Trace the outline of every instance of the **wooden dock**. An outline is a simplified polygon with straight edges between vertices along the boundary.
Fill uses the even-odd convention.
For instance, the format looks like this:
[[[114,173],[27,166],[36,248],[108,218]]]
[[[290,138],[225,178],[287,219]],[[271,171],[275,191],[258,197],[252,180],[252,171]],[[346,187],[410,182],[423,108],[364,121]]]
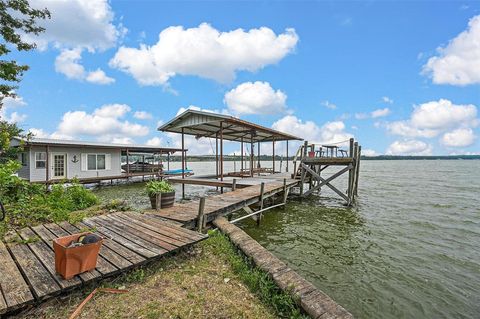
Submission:
[[[80,287],[89,282],[97,281],[151,261],[156,260],[173,251],[205,239],[207,236],[181,227],[178,223],[163,220],[157,216],[132,212],[121,212],[89,218],[76,225],[65,222],[56,224],[52,223],[25,228],[15,233],[10,233],[7,239],[7,243],[0,242],[0,315],[14,311],[31,304],[37,303],[70,290]],[[83,231],[88,228],[94,228],[96,232],[105,238],[95,270],[81,274],[69,280],[65,280],[55,273],[54,256],[52,240],[59,237]]]
[[[274,174],[265,176],[243,179],[236,182],[237,185],[243,183],[250,186],[221,194],[209,196],[205,199],[204,216],[205,214],[205,224],[213,221],[216,217],[228,215],[247,206],[261,202],[261,184],[264,183],[264,200],[277,194],[284,193],[284,187],[286,187],[287,191],[299,184],[299,180],[288,178],[289,174]],[[158,211],[152,210],[148,212],[176,222],[182,223],[186,228],[192,229],[196,226],[199,210],[200,200],[194,200],[182,203],[176,203],[173,207],[162,209]],[[220,181],[205,179],[203,184],[200,179],[197,178],[193,181],[199,185],[232,187],[232,181]],[[173,182],[189,184],[194,180],[187,178],[183,179],[177,178]],[[284,179],[286,182],[284,186]]]

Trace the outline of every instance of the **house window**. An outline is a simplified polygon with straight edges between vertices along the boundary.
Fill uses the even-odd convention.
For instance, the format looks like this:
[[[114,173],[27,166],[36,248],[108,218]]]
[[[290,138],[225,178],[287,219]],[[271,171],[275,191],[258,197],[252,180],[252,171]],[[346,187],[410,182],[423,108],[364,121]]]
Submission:
[[[41,169],[46,167],[46,153],[44,152],[36,152],[35,155],[35,166],[37,169]]]
[[[28,164],[28,160],[27,153],[23,152],[19,154],[21,164],[23,165],[21,166],[27,166]]]
[[[104,154],[88,154],[87,157],[87,169],[90,170],[105,170],[106,168],[106,155]]]

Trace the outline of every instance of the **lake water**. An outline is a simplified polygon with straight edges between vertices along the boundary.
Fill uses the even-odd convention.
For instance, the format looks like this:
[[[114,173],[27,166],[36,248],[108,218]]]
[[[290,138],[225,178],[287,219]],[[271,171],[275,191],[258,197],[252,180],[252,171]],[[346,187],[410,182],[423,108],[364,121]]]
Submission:
[[[260,227],[247,219],[240,225],[247,233],[359,318],[480,318],[480,161],[438,160],[434,161],[362,161],[359,188],[359,200],[356,208],[345,208],[332,191],[322,189],[322,193],[303,200],[291,200],[285,208],[268,211]],[[139,208],[148,207],[148,200],[144,194],[142,183],[125,186],[99,189],[98,193],[103,199],[123,197]],[[197,174],[213,173],[214,163],[188,163]],[[196,197],[214,190],[203,187],[187,186],[187,194]],[[226,162],[226,172],[234,167],[231,162]],[[342,185],[343,180],[338,180],[333,184]]]

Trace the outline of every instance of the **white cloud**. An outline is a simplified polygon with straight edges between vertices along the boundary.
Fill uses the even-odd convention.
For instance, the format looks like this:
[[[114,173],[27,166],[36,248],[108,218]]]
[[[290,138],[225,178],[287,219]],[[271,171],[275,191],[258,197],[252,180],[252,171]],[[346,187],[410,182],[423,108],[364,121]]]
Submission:
[[[337,108],[337,105],[326,100],[327,101],[322,101],[321,104],[322,105],[327,108],[332,109],[332,110]]]
[[[352,134],[345,132],[345,124],[341,121],[326,122],[322,127],[318,126],[314,121],[305,121],[305,122],[293,115],[288,115],[272,124],[272,128],[284,132],[297,136],[302,137],[311,143],[320,144],[326,144],[344,142],[341,144],[347,144],[349,139],[354,136]]]
[[[472,129],[468,128],[460,128],[444,134],[441,138],[441,143],[448,147],[466,147],[472,145],[475,141],[476,137]]]
[[[134,116],[134,118],[142,120],[149,120],[153,118],[152,114],[149,113],[145,111],[136,111],[133,116]]]
[[[12,112],[6,119],[7,122],[16,123],[20,123],[24,121],[27,117],[27,115],[25,114],[21,114],[17,112]]]
[[[262,82],[259,81],[255,82],[246,82],[239,85],[235,88],[225,94],[224,101],[230,111],[236,114],[277,114],[285,112],[287,107],[286,104],[287,95],[283,92],[279,90],[275,91],[268,82]]]
[[[55,70],[60,73],[64,74],[69,79],[81,80],[81,81],[85,80],[91,83],[100,84],[111,84],[116,80],[107,76],[104,71],[98,68],[98,69],[94,71],[86,72],[84,67],[80,63],[81,59],[82,49],[78,48],[74,49],[64,49],[57,57],[55,61]]]
[[[448,43],[446,47],[437,49],[438,56],[431,57],[423,67],[422,73],[431,76],[434,83],[439,84],[463,85],[476,84],[480,83],[480,14],[470,20],[468,24],[468,28]]]
[[[24,121],[27,117],[27,115],[18,113],[17,111],[9,112],[14,109],[28,105],[23,99],[23,97],[17,95],[16,97],[4,97],[1,101],[2,105],[0,107],[0,118],[8,122],[13,123],[20,123]]]
[[[40,49],[47,49],[49,42],[58,48],[84,48],[90,51],[99,50],[105,50],[116,45],[117,41],[125,34],[126,30],[121,24],[114,25],[114,13],[110,5],[108,0],[31,0],[30,3],[33,8],[47,8],[51,13],[51,19],[47,19],[38,23],[47,29],[38,36],[30,39],[27,35],[27,39],[36,42]]]
[[[32,128],[31,128],[27,131],[34,135],[34,137],[41,138],[59,139],[66,140],[71,140],[74,138],[71,136],[67,135],[56,132],[49,134],[51,133],[48,133],[42,129]]]
[[[153,146],[165,146],[164,143],[163,139],[159,137],[154,137],[150,139],[146,142],[146,145]]]
[[[477,111],[476,106],[471,104],[465,105],[454,105],[451,101],[444,99],[439,99],[441,100],[428,102],[416,107],[415,108],[411,116],[411,122],[416,127],[428,129],[446,129],[460,125],[471,125],[476,122]]]
[[[108,0],[33,0],[29,2],[33,8],[48,8],[51,14],[51,19],[39,21],[39,25],[44,27],[45,31],[36,36],[24,35],[26,41],[35,42],[40,50],[46,50],[50,45],[61,51],[55,62],[55,68],[57,72],[64,74],[70,79],[82,80],[97,84],[110,84],[114,82],[114,78],[108,77],[101,68],[87,73],[81,63],[81,56],[85,49],[92,53],[105,50],[114,47],[127,31],[122,25],[114,23],[114,14]]]
[[[474,136],[472,128],[478,126],[477,110],[476,106],[471,104],[461,105],[457,105],[446,99],[439,99],[441,100],[428,102],[414,107],[414,109],[409,119],[400,121],[388,122],[384,124],[389,133],[410,138],[420,137],[431,138],[444,134],[440,139],[440,143],[446,146],[464,146],[473,144]]]
[[[149,131],[148,127],[122,119],[131,110],[129,106],[124,104],[108,104],[96,109],[91,114],[84,111],[71,111],[64,114],[62,120],[58,126],[58,133],[73,136],[85,135],[88,136],[97,136],[100,141],[111,141],[120,138],[136,136],[143,136],[147,135]]]
[[[389,132],[394,135],[398,135],[408,137],[419,137],[432,138],[440,134],[440,130],[424,129],[413,126],[410,121],[394,121],[396,122],[391,122],[384,124]]]
[[[369,113],[357,113],[354,115],[357,120],[363,120],[371,118],[375,118],[384,117],[390,114],[391,112],[392,111],[388,108],[385,108],[381,109],[377,109]]]
[[[384,117],[390,114],[391,112],[389,108],[382,108],[384,109],[379,109],[372,111],[370,115],[371,115],[372,118]]]
[[[82,50],[79,48],[69,50],[67,49],[62,51],[57,57],[55,61],[55,70],[60,73],[64,74],[67,78],[81,80],[85,78],[85,70],[83,66],[79,62],[81,59],[81,54]]]
[[[91,82],[89,83],[104,84],[111,84],[115,82],[115,79],[112,78],[107,76],[104,71],[98,68],[97,70],[89,72],[87,76],[86,77],[86,81]]]
[[[277,63],[287,55],[293,51],[298,41],[298,37],[294,29],[287,29],[284,33],[277,35],[269,28],[263,27],[246,31],[239,29],[227,32],[221,32],[206,23],[202,23],[198,27],[185,29],[181,26],[172,26],[161,31],[158,42],[152,46],[142,45],[138,48],[134,48],[122,46],[111,60],[110,65],[131,75],[142,85],[168,85],[169,79],[177,75],[192,75],[214,80],[223,83],[228,83],[234,79],[237,71],[245,71],[254,72],[268,65]]]
[[[379,155],[375,150],[369,149],[365,149],[363,150],[362,148],[362,152],[361,150],[363,156],[375,156]]]
[[[132,138],[128,137],[113,137],[109,140],[113,143],[120,144],[135,144],[135,142]]]
[[[369,118],[369,114],[365,113],[355,113],[354,118],[355,116],[355,119],[359,120],[363,120]]]
[[[382,96],[382,101],[389,104],[393,104],[394,101],[390,98],[386,96],[384,96],[383,98]]]
[[[431,155],[432,151],[432,146],[422,141],[416,140],[405,140],[403,141],[396,141],[391,144],[388,148],[386,152],[387,155]]]

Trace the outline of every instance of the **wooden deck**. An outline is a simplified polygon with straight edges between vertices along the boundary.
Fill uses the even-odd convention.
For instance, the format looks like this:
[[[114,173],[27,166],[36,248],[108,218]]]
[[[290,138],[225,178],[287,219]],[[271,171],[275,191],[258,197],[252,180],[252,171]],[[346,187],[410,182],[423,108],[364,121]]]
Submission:
[[[30,304],[39,302],[69,290],[80,287],[86,283],[100,280],[134,267],[159,258],[168,253],[205,239],[205,235],[183,228],[177,223],[167,221],[153,215],[130,212],[122,212],[88,218],[83,222],[75,225],[65,222],[54,224],[54,223],[25,228],[15,234],[11,233],[7,239],[7,243],[0,242],[0,315],[16,310]],[[69,280],[65,280],[55,273],[54,256],[52,240],[58,237],[80,232],[84,228],[95,228],[97,233],[105,238],[95,270],[81,274]],[[12,241],[16,237],[26,243],[20,243]]]
[[[242,182],[251,186],[230,192],[206,197],[205,202],[205,208],[204,212],[207,223],[212,221],[217,217],[221,215],[227,215],[245,207],[260,202],[260,183],[265,182],[264,199],[283,192],[283,181],[286,177],[286,184],[288,189],[297,186],[299,181],[295,179],[287,178],[288,174],[273,174],[275,175],[262,176],[239,180],[237,181],[237,185]],[[176,203],[173,207],[162,209],[158,211],[152,210],[148,212],[176,222],[182,223],[186,228],[193,229],[196,225],[199,207],[199,200],[194,200],[182,203]],[[199,182],[203,179],[195,178],[196,185],[217,186],[222,185],[212,184],[212,180],[206,178],[203,184]],[[192,179],[185,178],[183,181],[188,184]],[[183,182],[182,179],[175,179],[175,182]],[[231,188],[231,181],[224,181],[221,183],[230,183]]]

